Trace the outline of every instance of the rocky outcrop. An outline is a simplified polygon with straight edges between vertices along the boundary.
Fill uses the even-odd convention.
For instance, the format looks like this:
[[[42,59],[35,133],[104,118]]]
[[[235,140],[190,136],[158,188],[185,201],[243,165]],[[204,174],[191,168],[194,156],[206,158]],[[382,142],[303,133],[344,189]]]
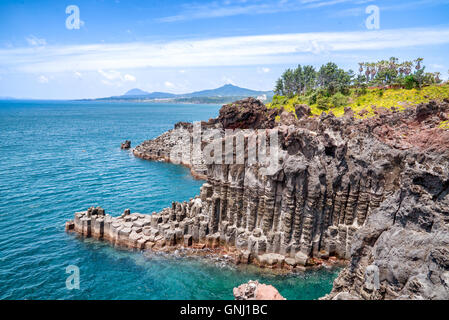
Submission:
[[[132,148],[131,147],[131,141],[127,140],[125,142],[121,143],[121,149],[125,149],[124,150]]]
[[[191,169],[192,176],[199,179],[207,180],[207,167],[203,151],[205,146],[214,138],[215,130],[219,130],[218,134],[223,135],[222,130],[237,129],[272,128],[276,126],[275,119],[279,112],[278,110],[272,110],[268,111],[264,104],[258,100],[253,98],[248,98],[237,102],[223,106],[220,110],[219,117],[215,119],[211,119],[207,122],[203,121],[197,123],[195,127],[192,123],[180,122],[175,125],[173,129],[152,140],[148,140],[136,147],[133,151],[135,156],[143,159],[150,160],[169,162],[183,165]],[[195,131],[201,132],[200,140],[199,142]]]
[[[183,165],[191,169],[192,176],[198,179],[207,180],[207,168],[202,151],[207,140],[207,137],[203,137],[203,143],[194,141],[193,136],[195,128],[191,123],[180,122],[176,124],[174,128],[153,140],[148,140],[139,145],[133,150],[133,154],[137,157],[142,159],[149,160],[169,162]],[[198,123],[199,130],[204,131],[216,129],[220,127],[214,120],[208,123],[204,122]]]
[[[273,129],[276,125],[276,116],[280,114],[278,109],[267,110],[266,106],[260,101],[254,98],[248,98],[243,100],[235,102],[231,104],[225,105],[219,110],[219,115],[215,122],[221,124],[222,128],[227,129]]]
[[[207,179],[198,196],[188,202],[176,203],[160,212],[149,215],[132,214],[114,218],[86,212],[76,214],[73,228],[81,234],[94,236],[141,249],[179,247],[222,249],[232,256],[236,263],[253,263],[263,267],[302,270],[308,266],[345,260],[351,263],[340,274],[328,299],[353,299],[431,298],[448,297],[448,262],[449,168],[449,131],[436,128],[439,122],[449,116],[449,103],[433,102],[402,112],[381,110],[376,118],[355,120],[351,110],[346,110],[345,116],[337,118],[331,114],[308,118],[309,111],[305,106],[297,106],[300,117],[292,117],[280,110],[270,111],[254,100],[248,99],[222,107],[219,118],[201,123],[200,128],[219,131],[219,145],[225,150],[220,161],[207,164],[210,136],[206,136],[199,148],[194,142],[195,125],[183,123],[154,140],[145,142],[134,150],[134,155],[147,159],[172,161],[169,155],[176,148],[184,148],[180,162],[193,168]],[[268,164],[252,161],[251,151],[263,152],[263,146],[279,155],[275,170],[267,170]],[[237,139],[244,139],[244,153],[237,151]],[[419,135],[414,139],[406,135],[409,129]],[[277,136],[278,143],[274,146],[268,136]],[[253,132],[227,131],[254,128]],[[273,120],[280,115],[280,123]]]
[[[277,289],[270,285],[261,284],[257,281],[250,281],[247,283],[243,284],[238,287],[233,289],[233,293],[236,300],[286,300],[278,291]]]
[[[426,158],[421,164],[412,158],[406,163],[402,176],[400,188],[383,202],[380,207],[369,216],[365,225],[355,235],[352,242],[350,265],[342,271],[335,281],[333,291],[326,299],[334,299],[344,294],[363,299],[449,299],[449,194],[448,158],[431,159],[438,163],[445,163],[445,175],[438,175],[439,167],[427,167],[430,159]]]

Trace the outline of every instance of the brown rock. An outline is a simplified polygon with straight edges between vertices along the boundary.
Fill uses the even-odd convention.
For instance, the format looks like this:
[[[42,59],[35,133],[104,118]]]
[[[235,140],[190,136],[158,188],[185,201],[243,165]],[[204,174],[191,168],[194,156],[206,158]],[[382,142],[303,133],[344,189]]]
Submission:
[[[131,147],[131,141],[127,140],[121,144],[121,149],[130,149]]]
[[[249,281],[248,283],[240,285],[239,287],[233,289],[233,293],[236,300],[286,300],[277,290],[277,289],[270,285],[261,284],[257,281]]]

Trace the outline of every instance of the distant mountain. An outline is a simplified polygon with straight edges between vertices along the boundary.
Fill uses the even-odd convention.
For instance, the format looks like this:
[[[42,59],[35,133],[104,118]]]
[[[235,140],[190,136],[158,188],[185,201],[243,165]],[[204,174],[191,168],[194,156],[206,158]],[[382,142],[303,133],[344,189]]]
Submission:
[[[135,88],[133,89],[132,89],[125,93],[124,96],[133,96],[148,95],[149,93],[140,89],[136,88]]]
[[[132,98],[136,98],[155,99],[163,99],[172,98],[176,96],[177,95],[169,93],[161,92],[154,92],[150,93],[137,88],[130,90],[120,97]]]
[[[273,93],[269,91],[259,91],[243,88],[231,84],[227,84],[223,86],[216,89],[199,91],[187,94],[180,96],[187,97],[220,97],[243,96],[259,96],[264,94],[269,95]]]
[[[95,99],[96,100],[111,100],[115,101],[120,100],[133,100],[140,101],[163,100],[167,100],[172,102],[187,103],[222,103],[229,102],[248,97],[260,97],[264,99],[270,99],[275,94],[271,91],[260,91],[243,88],[234,85],[228,84],[215,89],[206,90],[183,94],[177,94],[162,92],[154,92],[150,93],[137,88],[127,91],[124,95],[105,98]]]

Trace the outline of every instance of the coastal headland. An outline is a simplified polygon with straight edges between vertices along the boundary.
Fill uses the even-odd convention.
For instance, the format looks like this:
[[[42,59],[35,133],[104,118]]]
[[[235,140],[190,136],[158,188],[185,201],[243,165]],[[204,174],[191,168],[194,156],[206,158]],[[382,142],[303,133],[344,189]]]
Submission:
[[[218,117],[198,124],[180,123],[172,130],[153,140],[146,141],[132,150],[134,155],[143,159],[172,162],[190,167],[193,175],[206,180],[199,195],[185,202],[174,202],[171,207],[150,215],[132,213],[128,210],[119,217],[108,216],[101,207],[74,214],[75,219],[66,223],[66,229],[87,237],[103,239],[114,244],[145,250],[172,250],[183,247],[201,250],[207,248],[231,257],[237,263],[252,263],[262,267],[298,270],[325,264],[330,265],[346,261],[347,265],[336,280],[332,292],[324,299],[449,299],[448,281],[449,241],[449,131],[439,126],[449,118],[449,101],[432,101],[399,111],[394,108],[377,110],[374,117],[358,118],[349,107],[341,118],[330,113],[312,117],[307,105],[296,105],[294,113],[279,109],[269,109],[253,97],[223,106]],[[263,152],[269,154],[271,161],[259,161]],[[198,127],[201,131],[201,141],[197,143]],[[243,141],[243,149],[239,148],[239,141]]]

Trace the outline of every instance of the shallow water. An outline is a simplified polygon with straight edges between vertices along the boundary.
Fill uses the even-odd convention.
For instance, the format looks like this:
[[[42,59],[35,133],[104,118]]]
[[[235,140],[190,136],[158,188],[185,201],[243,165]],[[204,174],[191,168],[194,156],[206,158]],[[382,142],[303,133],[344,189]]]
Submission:
[[[150,213],[171,205],[171,201],[184,201],[198,194],[202,182],[192,179],[188,169],[174,165],[137,159],[128,151],[120,151],[120,143],[127,139],[135,145],[147,139],[155,137],[172,127],[178,121],[206,120],[218,114],[219,106],[88,102],[0,101],[0,299],[232,299],[232,288],[251,279],[274,285],[287,299],[315,299],[329,292],[337,270],[310,271],[299,275],[274,275],[249,267],[226,266],[203,258],[182,258],[171,255],[147,254],[113,248],[105,243],[89,239],[83,240],[64,232],[64,221],[72,219],[75,211],[84,210],[93,205],[100,205],[113,215],[118,215],[128,208],[133,212]],[[66,289],[66,268],[71,264],[80,268],[80,290]]]

